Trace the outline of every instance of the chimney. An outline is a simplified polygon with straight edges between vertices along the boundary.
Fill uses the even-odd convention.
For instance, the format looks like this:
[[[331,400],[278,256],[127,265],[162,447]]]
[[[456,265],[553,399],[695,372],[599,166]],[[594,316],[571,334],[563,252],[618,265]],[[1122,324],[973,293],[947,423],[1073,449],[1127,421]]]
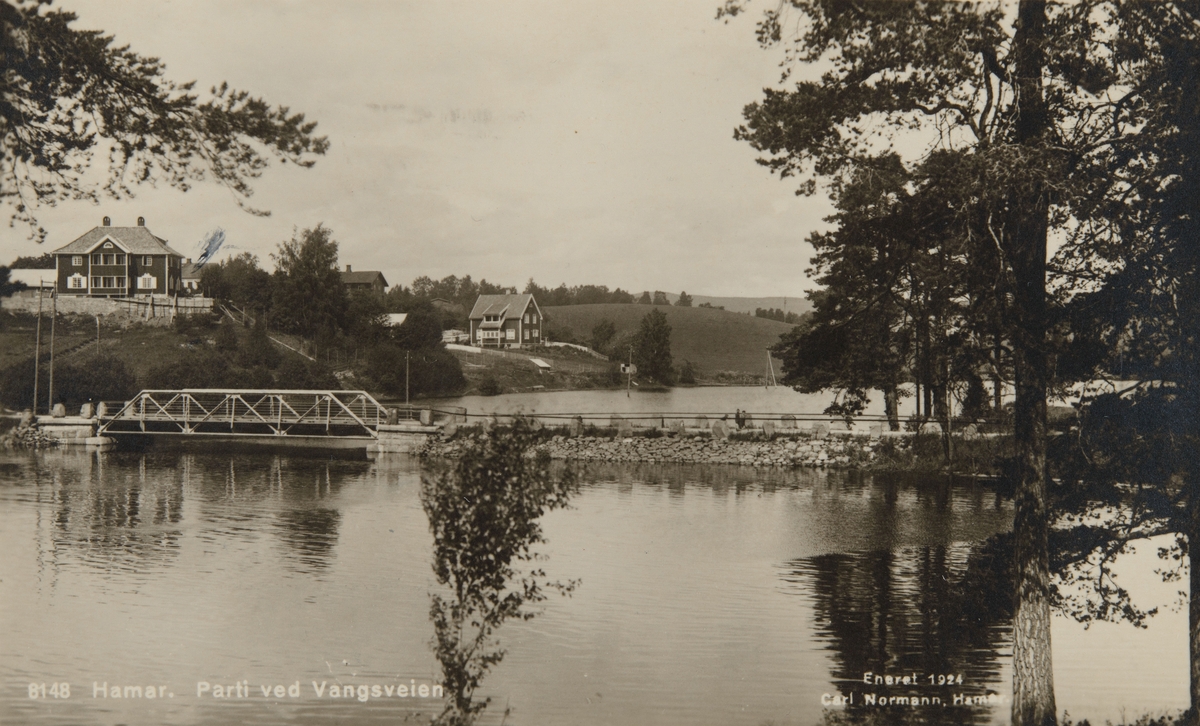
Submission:
[[[350,264],[345,265],[346,269],[345,271],[349,273],[350,272],[352,271],[351,266]]]
[[[145,226],[145,218],[141,216],[140,215],[137,219],[137,226]]]
[[[111,221],[109,216],[104,216],[103,218],[102,225],[106,227],[110,226],[111,225]]]

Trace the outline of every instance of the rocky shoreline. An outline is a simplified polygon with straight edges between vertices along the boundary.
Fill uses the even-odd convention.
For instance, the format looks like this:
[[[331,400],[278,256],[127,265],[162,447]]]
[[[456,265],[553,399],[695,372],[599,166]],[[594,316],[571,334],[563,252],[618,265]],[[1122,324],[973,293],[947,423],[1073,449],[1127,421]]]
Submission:
[[[538,445],[538,449],[546,451],[552,459],[575,461],[722,464],[764,467],[816,467],[839,468],[864,466],[872,463],[881,444],[881,438],[861,435],[818,435],[801,434],[793,437],[753,440],[741,440],[687,434],[681,435],[607,437],[585,436],[569,437],[558,434]],[[431,439],[420,452],[421,456],[440,458],[455,458],[463,445],[458,440],[452,439]],[[906,438],[899,438],[895,444],[904,446]]]

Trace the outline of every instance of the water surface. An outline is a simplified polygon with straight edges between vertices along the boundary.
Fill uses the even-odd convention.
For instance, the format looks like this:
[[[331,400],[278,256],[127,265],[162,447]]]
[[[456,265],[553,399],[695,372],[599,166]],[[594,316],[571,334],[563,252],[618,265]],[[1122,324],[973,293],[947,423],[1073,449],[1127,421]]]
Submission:
[[[430,536],[419,498],[420,465],[404,456],[373,461],[277,455],[157,451],[146,453],[0,452],[0,722],[54,724],[388,723],[424,721],[441,709],[435,698],[317,698],[311,683],[389,687],[436,683],[440,670],[429,646]],[[860,683],[865,673],[961,674],[962,687],[922,686],[921,693],[1007,696],[1010,690],[1010,626],[1003,609],[989,606],[988,556],[978,543],[1011,526],[1012,504],[981,483],[870,478],[850,473],[652,465],[592,467],[573,508],[545,517],[549,575],[583,580],[572,598],[551,598],[538,619],[506,624],[498,634],[508,653],[481,689],[494,700],[483,722],[511,724],[801,724],[857,720],[855,713],[822,708],[822,695],[886,691]],[[1054,642],[1059,706],[1092,721],[1187,705],[1186,614],[1166,611],[1143,632],[1124,626],[1084,631],[1071,622],[1055,621]],[[887,722],[980,723],[1007,721],[1005,705],[969,709],[889,708]],[[97,684],[159,686],[175,697],[126,699],[93,697]],[[253,695],[222,700],[196,695],[197,684],[247,683]],[[71,683],[71,699],[28,699],[28,683]],[[262,698],[258,687],[298,683],[301,697]]]

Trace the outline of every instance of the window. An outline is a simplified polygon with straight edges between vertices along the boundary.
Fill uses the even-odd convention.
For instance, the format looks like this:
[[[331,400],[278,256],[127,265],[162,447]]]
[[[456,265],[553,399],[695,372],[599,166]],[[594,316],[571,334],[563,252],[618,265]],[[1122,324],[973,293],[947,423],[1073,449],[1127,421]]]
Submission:
[[[72,256],[72,265],[77,267],[83,265],[83,256],[77,256]]]
[[[527,328],[524,331],[524,340],[528,341],[530,338],[530,332]]]
[[[510,328],[505,331],[505,335],[506,339],[511,340],[515,340],[515,329]]]
[[[145,266],[151,266],[153,263],[153,258],[150,256],[144,256],[141,263]]]
[[[536,312],[535,314],[531,314],[531,323],[536,325],[538,321]]]
[[[91,287],[96,288],[101,287],[102,278],[95,276],[91,277]]]
[[[102,259],[102,255],[98,253],[92,255],[92,264],[97,265],[101,264]]]
[[[138,278],[138,288],[144,290],[154,290],[157,286],[157,279],[153,275],[145,274]]]
[[[532,335],[535,339],[539,337],[539,330],[535,328],[535,329],[532,330]]]
[[[106,249],[112,249],[113,245],[111,241],[107,242],[105,242],[103,246],[105,250]]]
[[[124,289],[126,286],[126,278],[123,276],[115,278],[117,288]]]
[[[101,256],[102,257],[101,264],[106,265],[114,265],[116,254],[106,253]]]
[[[125,254],[115,254],[116,259],[115,264],[120,265],[126,265]]]
[[[74,274],[68,278],[68,289],[85,289],[86,278],[78,274]]]

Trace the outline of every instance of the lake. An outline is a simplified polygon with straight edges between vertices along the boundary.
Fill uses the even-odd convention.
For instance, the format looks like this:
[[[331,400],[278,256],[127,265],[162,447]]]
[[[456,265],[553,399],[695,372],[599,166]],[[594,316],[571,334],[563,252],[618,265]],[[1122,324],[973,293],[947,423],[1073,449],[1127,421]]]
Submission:
[[[497,633],[508,654],[483,683],[480,693],[493,699],[481,723],[535,726],[558,724],[774,724],[857,723],[855,713],[821,703],[842,694],[994,697],[995,706],[883,709],[885,723],[1006,723],[1011,641],[1009,618],[987,595],[995,583],[982,539],[1011,527],[1012,503],[981,482],[869,477],[849,472],[643,465],[592,467],[572,508],[544,517],[548,575],[583,580],[571,598],[550,597],[535,620],[508,623]],[[424,723],[441,708],[435,697],[387,695],[438,683],[439,667],[430,647],[431,537],[419,497],[420,463],[402,456],[376,460],[162,449],[147,452],[2,452],[0,461],[0,722],[41,724]],[[1145,630],[1101,624],[1089,630],[1057,618],[1053,633],[1058,704],[1075,718],[1112,719],[1187,706],[1187,614],[1166,609]],[[866,674],[962,677],[962,684],[896,689],[862,683]],[[1145,597],[1168,599],[1174,587],[1135,576],[1155,566],[1152,546],[1124,584]],[[70,698],[49,695],[59,683],[70,683]],[[332,685],[352,695],[332,699]]]
[[[659,413],[693,416],[704,413],[710,420],[727,415],[731,420],[738,409],[755,414],[785,414],[817,416],[832,402],[832,393],[801,394],[786,386],[704,386],[648,390],[593,390],[530,392],[483,396],[479,395],[421,401],[414,405],[434,407],[441,405],[465,407],[469,414],[503,415],[518,414],[582,414],[588,422],[607,423],[608,416],[613,413],[629,417]],[[869,405],[863,413],[872,416],[884,416],[883,395],[872,390]],[[912,413],[911,399],[908,408],[902,407],[902,417]]]

